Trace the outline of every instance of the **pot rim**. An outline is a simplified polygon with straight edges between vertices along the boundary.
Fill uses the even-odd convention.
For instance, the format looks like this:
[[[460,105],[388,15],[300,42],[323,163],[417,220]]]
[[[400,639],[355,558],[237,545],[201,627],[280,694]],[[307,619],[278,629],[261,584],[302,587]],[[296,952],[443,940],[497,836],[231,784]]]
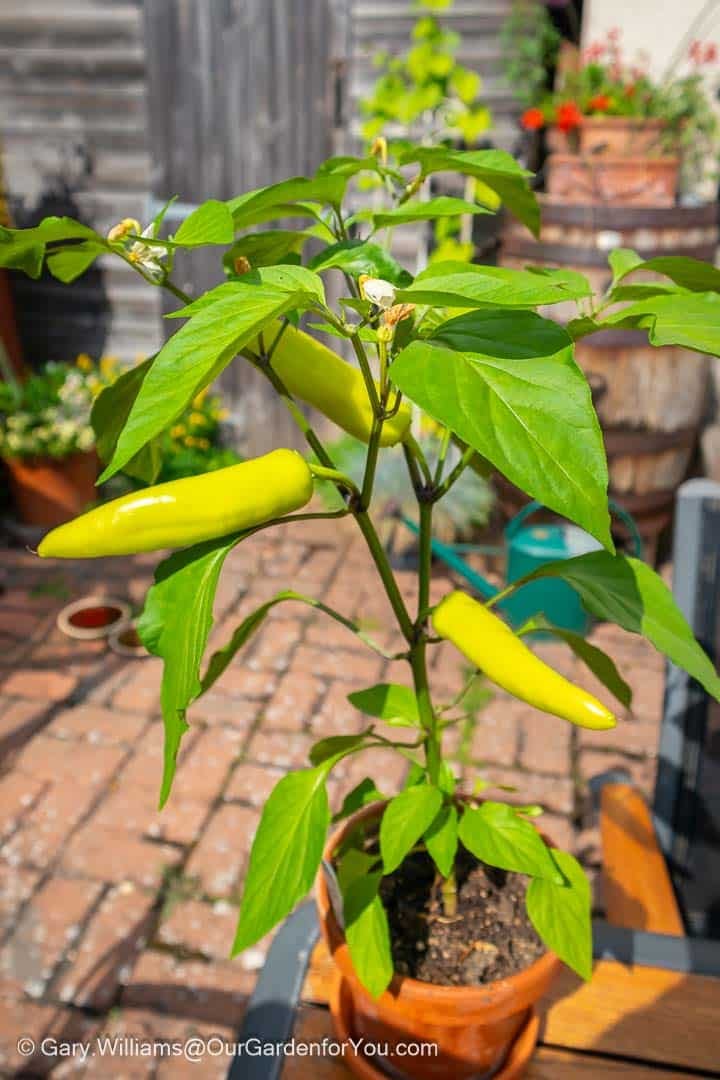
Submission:
[[[56,617],[56,624],[59,630],[67,636],[77,640],[92,640],[109,637],[113,633],[126,629],[130,620],[131,608],[127,602],[116,597],[92,594],[73,601],[62,608]],[[119,617],[103,626],[95,627],[78,627],[73,625],[71,621],[72,616],[83,610],[103,607],[109,607],[119,610]]]
[[[531,982],[545,982],[560,968],[562,961],[548,948],[536,961],[512,975],[483,985],[443,986],[396,973],[381,997],[387,994],[406,1002],[423,1002],[451,1008],[462,999],[467,1000],[468,996],[477,997],[477,1003],[484,1011],[501,1008],[505,1002],[516,999],[521,986]],[[322,863],[316,877],[315,896],[322,926],[327,928],[327,945],[340,970],[346,963],[354,973],[345,936],[338,923],[331,903]],[[366,820],[380,816],[389,800],[383,800],[366,805],[346,819],[328,838],[323,853],[323,861],[330,861],[341,842],[356,825]],[[469,796],[460,796],[463,801],[477,802]],[[541,833],[543,840],[548,844],[548,837]]]

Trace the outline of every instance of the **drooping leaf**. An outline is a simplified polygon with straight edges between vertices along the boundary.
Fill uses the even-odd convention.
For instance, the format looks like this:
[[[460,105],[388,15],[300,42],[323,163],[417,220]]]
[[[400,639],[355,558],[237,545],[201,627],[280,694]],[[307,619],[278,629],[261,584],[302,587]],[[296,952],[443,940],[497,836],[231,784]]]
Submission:
[[[399,354],[391,369],[392,380],[405,395],[489,461],[527,494],[582,526],[608,548],[612,549],[607,494],[608,473],[602,436],[586,378],[575,363],[570,342],[562,332],[531,312],[475,312],[438,328],[439,340],[415,341]],[[488,351],[458,351],[446,347],[445,341],[476,343]]]
[[[185,711],[201,690],[199,669],[213,622],[212,610],[218,581],[225,558],[238,539],[225,537],[176,552],[158,566],[155,575],[155,583],[148,592],[143,612],[138,623],[138,634],[148,651],[164,660],[161,694],[161,703],[165,733],[164,766],[159,807],[164,805],[170,793],[181,738],[188,727]]]
[[[655,293],[603,318],[585,317],[571,321],[567,328],[575,340],[594,332],[611,328],[643,329],[647,331],[649,341],[653,346],[677,345],[705,354],[720,356],[720,294],[714,292],[696,293],[675,291],[671,292],[655,291]]]
[[[146,443],[175,422],[196,395],[216,378],[243,346],[255,338],[264,327],[285,312],[307,302],[306,295],[262,285],[244,286],[236,281],[220,287],[234,289],[232,293],[199,310],[170,338],[157,355],[142,384],[118,439],[114,455],[100,479],[104,481],[124,467]],[[295,267],[272,268],[292,271]]]
[[[545,564],[523,581],[544,577],[559,577],[571,584],[579,594],[584,607],[596,617],[614,622],[629,631],[643,635],[662,653],[697,680],[710,695],[720,701],[720,679],[706,653],[694,637],[691,629],[662,578],[643,562],[635,558],[598,551],[559,562]]]
[[[459,825],[459,838],[463,845],[479,859],[488,864],[503,869],[559,882],[563,880],[546,845],[533,825],[507,804],[487,801],[478,808],[466,806]]]
[[[354,968],[359,980],[373,997],[377,997],[388,987],[393,975],[393,968],[388,921],[378,891],[383,874],[377,873],[357,878],[343,894],[343,905],[345,924],[345,934]]]
[[[590,887],[583,869],[572,856],[553,848],[553,856],[561,870],[565,880],[560,884],[545,878],[534,878],[529,884],[526,895],[526,905],[529,918],[544,943],[583,979],[588,980],[592,972],[592,936]]]
[[[410,282],[412,277],[387,250],[379,245],[369,241],[349,240],[330,245],[316,255],[310,262],[310,268],[318,272],[334,268],[356,277],[364,274],[383,279],[397,285],[404,285]]]
[[[95,436],[97,452],[103,463],[107,464],[113,456],[118,438],[146,376],[155,358],[150,356],[140,364],[124,372],[110,385],[104,388],[94,402],[90,418]],[[123,471],[127,474],[149,484],[156,480],[161,466],[161,453],[158,439],[144,445],[124,466]]]
[[[379,718],[389,723],[402,723],[408,726],[416,726],[420,724],[416,696],[411,688],[396,684],[378,684],[366,689],[350,693],[348,699],[356,708],[367,715]]]
[[[458,815],[455,806],[451,804],[447,804],[442,807],[425,833],[423,839],[430,855],[442,876],[447,878],[452,871],[458,844]]]
[[[500,305],[513,308],[529,308],[584,298],[590,295],[590,286],[584,276],[573,270],[549,270],[541,274],[531,270],[521,270],[451,261],[433,263],[414,279],[414,283],[398,290],[397,302],[410,302],[460,308],[482,307],[490,305]]]
[[[98,257],[107,251],[106,245],[102,245],[93,240],[87,240],[58,250],[47,252],[47,267],[50,273],[58,280],[64,283],[71,283],[85,273]]]
[[[261,626],[272,608],[279,603],[289,600],[303,600],[302,595],[290,590],[283,590],[261,605],[243,620],[235,630],[227,644],[212,654],[201,682],[200,694],[206,693],[223,674],[238,652]]]
[[[173,238],[175,244],[190,248],[207,245],[221,245],[232,244],[234,237],[233,214],[226,203],[211,199],[198,206],[182,223]]]
[[[310,889],[319,866],[330,816],[325,782],[327,773],[323,766],[287,774],[279,781],[266,803],[252,846],[241,905],[238,925],[232,951],[233,956],[254,944],[290,913],[294,906]]]
[[[538,631],[548,632],[566,643],[598,679],[617,699],[626,708],[630,709],[632,701],[632,689],[620,674],[613,660],[603,651],[580,635],[552,624],[543,615],[532,617],[518,632],[522,634]]]
[[[382,817],[380,827],[380,846],[385,874],[390,874],[399,866],[410,850],[425,832],[435,818],[442,803],[442,794],[439,789],[427,784],[419,784],[406,789],[389,802]]]
[[[536,198],[527,181],[532,174],[522,168],[510,154],[500,150],[468,151],[458,151],[443,147],[414,147],[401,154],[401,164],[418,163],[424,176],[443,171],[458,172],[464,175],[476,177],[499,196],[506,208],[537,236],[540,225],[540,209]]]
[[[287,262],[297,262],[304,245],[311,236],[310,230],[298,230],[271,229],[260,232],[250,233],[238,239],[222,260],[230,272],[235,272],[235,261],[241,256],[247,259],[254,268],[265,267]]]
[[[38,225],[24,229],[8,229],[0,226],[0,266],[21,270],[33,278],[38,278],[41,273],[48,244],[59,244],[66,240],[72,248],[79,241],[91,243],[104,250],[108,249],[108,243],[89,226],[68,217],[49,216],[43,219]]]

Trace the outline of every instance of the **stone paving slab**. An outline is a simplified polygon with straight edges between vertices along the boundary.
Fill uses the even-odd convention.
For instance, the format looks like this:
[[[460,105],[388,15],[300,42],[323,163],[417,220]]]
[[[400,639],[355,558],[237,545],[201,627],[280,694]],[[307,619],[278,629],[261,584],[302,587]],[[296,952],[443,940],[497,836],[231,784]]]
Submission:
[[[198,1074],[196,1062],[98,1056],[85,1063],[17,1056],[16,1037],[81,1038],[95,1034],[181,1040],[193,1035],[233,1036],[270,939],[233,961],[228,960],[246,860],[264,800],[286,770],[306,765],[308,749],[319,736],[358,731],[364,719],[347,701],[347,694],[382,679],[409,684],[407,665],[369,653],[346,629],[298,603],[279,605],[211,692],[189,711],[191,729],[183,741],[173,795],[163,813],[156,811],[162,756],[159,661],[118,659],[103,643],[67,641],[54,626],[62,604],[90,593],[128,598],[137,606],[151,581],[155,555],[67,564],[42,562],[26,551],[2,550],[0,559],[0,744],[0,1074],[108,1077],[179,1077]],[[610,733],[583,732],[496,692],[467,722],[447,732],[456,771],[470,790],[478,778],[518,787],[508,798],[545,805],[544,828],[593,868],[600,861],[597,831],[587,793],[587,780],[607,768],[623,767],[647,795],[653,789],[663,687],[663,663],[646,643],[611,626],[598,626],[592,639],[611,653],[635,692],[635,712]],[[212,644],[221,645],[247,613],[281,589],[293,587],[362,620],[368,633],[390,652],[403,647],[367,553],[347,522],[335,523],[331,544],[314,522],[268,536],[261,533],[230,554],[218,593]],[[331,804],[338,809],[345,793],[370,773],[388,795],[397,790],[407,769],[404,760],[381,748],[340,763],[330,783]],[[431,649],[431,684],[438,701],[451,699],[467,673],[464,660],[447,644]],[[604,697],[604,693],[563,645],[541,643],[542,658]],[[202,1076],[223,1076],[228,1064],[221,1058],[201,1062]],[[435,601],[453,585],[439,569],[431,585]],[[412,594],[413,574],[400,572],[401,588]]]

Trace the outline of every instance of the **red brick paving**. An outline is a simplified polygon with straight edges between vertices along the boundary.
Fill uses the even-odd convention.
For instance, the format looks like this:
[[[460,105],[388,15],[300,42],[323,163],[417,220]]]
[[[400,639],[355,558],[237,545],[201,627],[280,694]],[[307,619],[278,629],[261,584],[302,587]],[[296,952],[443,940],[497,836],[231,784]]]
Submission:
[[[261,805],[286,769],[306,765],[308,749],[319,735],[360,730],[364,717],[347,702],[347,694],[381,679],[408,682],[407,666],[370,653],[343,627],[301,604],[279,605],[214,688],[191,708],[172,797],[163,813],[156,811],[163,747],[158,694],[162,668],[157,660],[120,660],[99,643],[70,643],[55,630],[54,616],[65,601],[98,590],[140,601],[156,560],[150,556],[69,566],[41,563],[26,552],[7,551],[0,574],[7,587],[0,600],[0,935],[0,997],[0,1072],[26,1067],[34,1074],[71,1075],[69,1063],[18,1059],[14,1044],[19,1033],[81,1038],[95,1032],[173,1039],[216,1033],[229,1038],[237,1027],[268,943],[229,962],[238,892]],[[517,793],[488,793],[548,807],[543,826],[558,844],[574,849],[590,867],[599,863],[598,836],[587,791],[587,779],[608,768],[624,768],[646,793],[653,788],[663,684],[663,663],[641,639],[610,626],[598,626],[592,640],[612,654],[635,693],[634,713],[608,734],[579,731],[497,693],[474,717],[448,730],[447,747],[457,759],[455,770],[469,788],[477,778],[517,786]],[[219,647],[247,613],[281,589],[293,587],[339,608],[391,652],[404,648],[395,630],[387,626],[388,606],[366,554],[345,523],[334,527],[331,547],[313,522],[272,539],[259,535],[230,554],[219,594],[211,646]],[[339,764],[330,785],[331,804],[337,809],[345,792],[369,774],[387,794],[397,790],[407,767],[404,759],[379,748]],[[198,1075],[196,1063],[94,1057],[83,1075],[129,1077]],[[451,646],[431,649],[431,684],[439,700],[448,701],[458,689],[468,665]],[[565,648],[544,642],[538,650],[553,666],[595,690],[597,684]],[[225,1075],[225,1060],[202,1062],[202,1076]],[[442,595],[451,583],[438,572],[431,586],[434,599]],[[410,572],[400,574],[407,591],[415,585]],[[377,726],[387,737],[398,737],[397,729]]]

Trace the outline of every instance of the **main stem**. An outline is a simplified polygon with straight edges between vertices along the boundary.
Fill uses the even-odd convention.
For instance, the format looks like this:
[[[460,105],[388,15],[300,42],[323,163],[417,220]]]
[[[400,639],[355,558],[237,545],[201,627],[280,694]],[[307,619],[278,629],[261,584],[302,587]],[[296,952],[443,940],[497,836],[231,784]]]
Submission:
[[[437,717],[432,705],[428,679],[426,653],[427,641],[425,630],[430,591],[431,569],[432,504],[421,500],[419,504],[420,512],[419,547],[419,583],[417,616],[415,626],[415,639],[411,647],[410,661],[420,720],[426,734],[425,747],[427,771],[431,783],[438,784],[440,776],[441,752],[441,738]]]

